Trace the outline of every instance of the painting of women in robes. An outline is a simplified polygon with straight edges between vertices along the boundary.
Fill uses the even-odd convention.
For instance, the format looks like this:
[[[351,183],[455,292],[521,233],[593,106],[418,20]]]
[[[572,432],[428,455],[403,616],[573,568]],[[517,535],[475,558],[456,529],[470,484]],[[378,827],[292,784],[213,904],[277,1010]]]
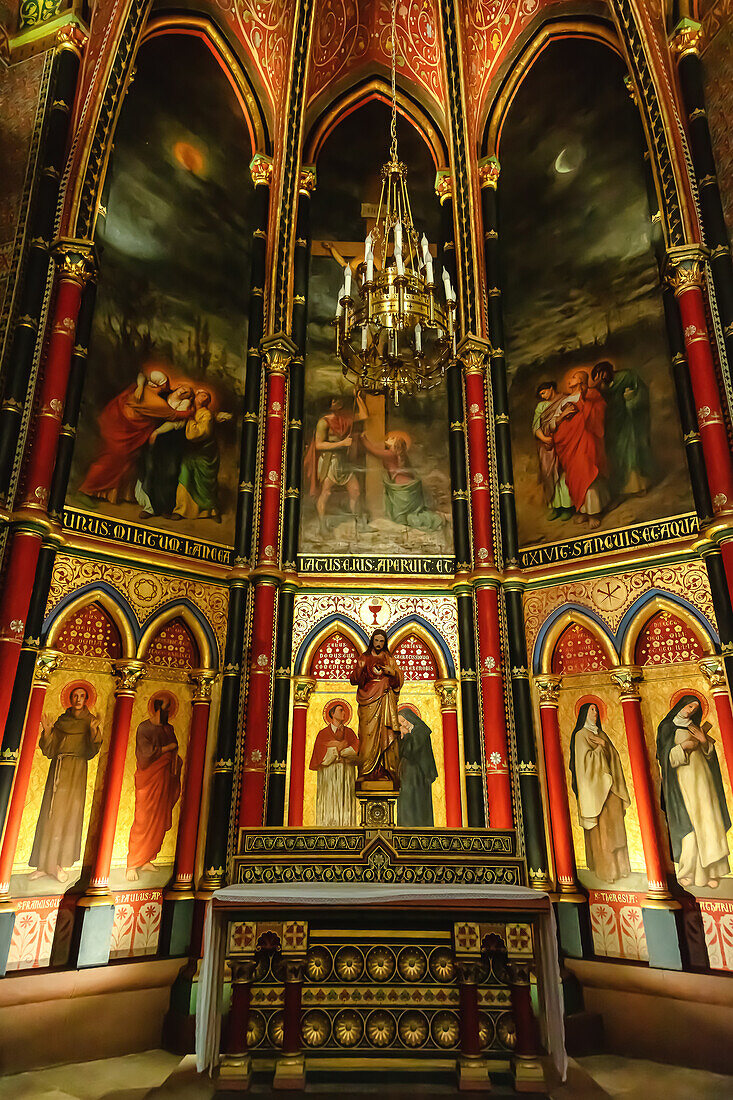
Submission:
[[[630,800],[619,754],[602,725],[601,716],[601,705],[597,699],[586,700],[579,707],[575,727],[571,735],[569,764],[573,791],[576,797],[579,822],[584,832],[587,867],[602,882],[611,883],[630,875],[630,866],[624,817]]]
[[[135,487],[135,497],[142,509],[139,518],[171,514],[175,505],[177,484],[181,466],[184,443],[183,429],[189,420],[176,419],[163,422],[152,433],[147,446],[143,448],[140,475]],[[177,386],[168,399],[168,403],[176,413],[192,413],[195,395],[189,385]]]
[[[351,716],[351,707],[345,701],[339,699],[328,702],[324,709],[324,717],[327,724],[317,734],[310,762],[310,769],[317,772],[316,825],[328,828],[355,827],[358,823],[358,806],[356,797],[355,780],[358,761],[359,742],[355,732],[347,724]]]
[[[138,881],[141,871],[156,871],[153,859],[159,854],[165,835],[172,826],[173,809],[181,794],[181,774],[182,762],[178,752],[178,742],[170,719],[174,716],[177,700],[170,692],[162,691],[152,696],[148,706],[150,718],[139,724],[136,732],[135,811],[129,839],[126,876],[129,881]]]
[[[135,383],[127,387],[107,404],[98,417],[100,441],[97,455],[90,465],[79,489],[81,493],[113,503],[134,499],[135,479],[138,457],[156,429],[167,421],[187,419],[191,414],[190,402],[186,401],[183,408],[174,408],[169,399],[173,396],[168,374],[154,364],[148,364],[138,375]]]
[[[221,523],[221,514],[219,504],[218,481],[220,455],[216,424],[231,419],[231,414],[222,412],[215,415],[211,408],[212,393],[205,389],[197,389],[194,396],[194,416],[185,423],[185,442],[178,476],[173,519],[189,519],[212,518]]]
[[[691,692],[673,698],[671,709],[657,728],[657,758],[661,772],[663,799],[678,882],[683,886],[718,888],[719,880],[730,870],[727,832],[731,825],[715,743],[708,733],[711,725],[703,722],[703,706],[700,698]]]
[[[62,702],[68,701],[68,708],[53,722],[44,714],[39,749],[50,762],[29,865],[37,869],[28,877],[35,879],[48,875],[62,883],[68,881],[68,869],[80,860],[83,823],[86,794],[88,762],[99,753],[102,743],[102,733],[98,717],[92,709],[96,696],[93,687],[86,681],[73,681],[62,690]]]
[[[416,708],[409,704],[399,708],[399,720],[401,735],[399,743],[400,773],[400,790],[397,805],[397,825],[408,827],[432,827],[434,823],[432,796],[432,785],[438,777],[438,773],[431,744],[431,731],[421,717]]]
[[[384,782],[393,790],[399,789],[399,756],[398,743],[400,732],[397,705],[399,693],[404,681],[404,677],[389,650],[386,631],[379,629],[373,632],[367,650],[358,659],[350,680],[357,688],[359,732],[359,780]]]

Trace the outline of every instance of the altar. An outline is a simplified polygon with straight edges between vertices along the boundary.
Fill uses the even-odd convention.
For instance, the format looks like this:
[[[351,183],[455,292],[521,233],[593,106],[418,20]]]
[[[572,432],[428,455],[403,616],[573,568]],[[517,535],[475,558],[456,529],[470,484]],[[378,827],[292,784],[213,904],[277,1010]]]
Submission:
[[[481,831],[344,830],[336,833],[271,829],[244,833],[231,885],[215,892],[208,906],[203,960],[199,983],[196,1031],[197,1068],[217,1076],[223,1089],[247,1088],[254,1075],[284,1089],[303,1088],[306,1079],[394,1079],[395,1074],[456,1084],[466,1090],[489,1090],[493,1084],[513,1084],[517,1090],[544,1094],[551,1078],[564,1078],[566,1069],[561,990],[553,912],[548,895],[521,885],[521,866],[513,850],[514,835]]]

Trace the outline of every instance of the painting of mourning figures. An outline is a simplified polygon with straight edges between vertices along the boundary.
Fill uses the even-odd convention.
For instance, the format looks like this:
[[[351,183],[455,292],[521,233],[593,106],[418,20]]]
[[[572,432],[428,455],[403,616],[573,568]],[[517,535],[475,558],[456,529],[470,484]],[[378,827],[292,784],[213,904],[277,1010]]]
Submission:
[[[248,222],[251,146],[241,110],[227,81],[210,52],[199,38],[160,39],[146,43],[140,51],[136,77],[122,110],[105,187],[105,205],[97,227],[100,273],[86,384],[68,504],[130,522],[142,523],[220,542],[232,540],[235,508],[239,395],[243,387],[246,346],[246,314],[251,228]]]
[[[379,166],[386,157],[390,115],[384,105],[374,102],[348,116],[325,146],[318,159],[318,186],[313,197],[312,221],[313,243],[309,285],[309,317],[306,365],[305,433],[301,549],[308,553],[392,554],[404,556],[437,556],[451,554],[452,540],[447,404],[444,383],[430,393],[401,397],[396,405],[381,395],[360,394],[344,377],[335,352],[335,331],[332,324],[346,263],[352,268],[354,280],[359,281],[365,238],[374,225],[381,181],[378,170],[365,178],[361,166],[365,161]],[[407,164],[414,225],[434,243],[438,237],[439,209],[433,187],[435,168],[426,145],[406,121],[399,119],[400,156]]]
[[[575,41],[554,43],[534,65],[511,106],[502,135],[500,188],[507,364],[518,521],[521,545],[552,542],[691,511],[691,501],[664,327],[658,270],[651,245],[651,224],[644,176],[643,139],[637,110],[624,88],[622,61],[596,43]],[[571,63],[575,79],[566,80]]]

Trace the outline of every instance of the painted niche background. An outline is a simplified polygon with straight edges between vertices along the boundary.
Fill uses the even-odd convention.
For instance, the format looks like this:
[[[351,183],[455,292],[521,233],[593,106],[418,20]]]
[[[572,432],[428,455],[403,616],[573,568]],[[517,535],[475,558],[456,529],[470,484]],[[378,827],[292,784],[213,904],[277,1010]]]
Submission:
[[[317,160],[318,184],[313,197],[312,218],[313,253],[310,273],[301,551],[306,553],[395,554],[418,557],[450,554],[452,549],[447,406],[444,383],[430,394],[401,399],[398,408],[379,397],[366,398],[368,419],[353,423],[356,406],[353,386],[344,379],[334,350],[335,338],[332,323],[344,269],[326,247],[330,243],[344,259],[363,258],[365,236],[374,222],[362,205],[379,203],[381,167],[388,153],[389,110],[375,101],[352,113],[335,129]],[[434,191],[435,168],[428,149],[414,128],[398,117],[399,153],[406,166],[414,224],[435,245],[439,232],[439,206]],[[413,479],[401,486],[389,482],[383,459],[367,447],[383,451],[386,445],[404,449]],[[351,446],[316,455],[313,444],[317,429],[325,430],[327,416],[331,442],[351,438]],[[327,500],[322,490],[327,476],[337,482]]]
[[[586,472],[574,454],[534,437],[538,429],[552,441],[552,393],[537,393],[542,382],[555,381],[557,395],[569,393],[575,371],[588,371],[593,396],[600,395],[594,415],[609,496],[600,515],[601,531],[690,511],[691,501],[665,336],[658,271],[651,248],[649,211],[644,175],[644,144],[638,113],[625,88],[623,63],[607,48],[589,41],[567,40],[549,45],[531,68],[509,110],[500,145],[501,238],[504,251],[504,299],[513,450],[519,530],[522,546],[580,536],[589,529],[587,521],[577,522]],[[592,378],[593,367],[606,360],[613,366],[606,380]],[[564,474],[568,492],[555,491]],[[544,488],[539,474],[543,460]]]
[[[249,208],[253,187],[248,166],[253,152],[242,110],[222,66],[200,38],[179,35],[159,37],[141,46],[135,77],[122,108],[105,189],[106,217],[99,218],[100,277],[85,392],[68,504],[220,542],[233,539],[237,467],[238,412],[246,349],[246,295],[249,282],[251,230]]]

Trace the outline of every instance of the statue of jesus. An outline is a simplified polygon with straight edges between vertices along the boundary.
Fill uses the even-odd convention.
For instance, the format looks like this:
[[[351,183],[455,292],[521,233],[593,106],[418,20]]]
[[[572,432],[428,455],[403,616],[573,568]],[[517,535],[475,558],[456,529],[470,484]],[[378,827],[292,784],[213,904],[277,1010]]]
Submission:
[[[384,630],[376,629],[372,635],[366,652],[359,657],[350,679],[351,684],[357,686],[357,694],[359,733],[359,752],[358,763],[360,780],[390,780],[395,791],[399,788],[399,742],[400,732],[397,704],[404,677],[389,650],[387,636]]]

